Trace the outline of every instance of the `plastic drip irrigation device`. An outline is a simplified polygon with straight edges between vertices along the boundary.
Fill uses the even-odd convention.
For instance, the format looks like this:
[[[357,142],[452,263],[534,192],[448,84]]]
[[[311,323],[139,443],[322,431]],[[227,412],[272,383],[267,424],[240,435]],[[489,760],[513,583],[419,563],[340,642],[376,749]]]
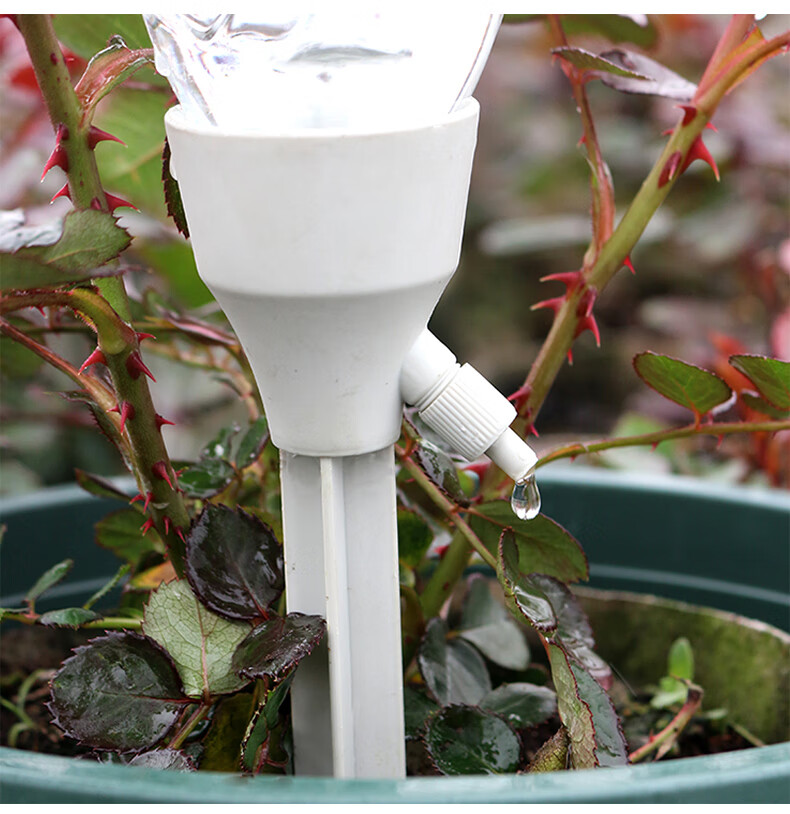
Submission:
[[[453,353],[426,330],[429,317],[458,264],[479,113],[472,93],[498,30],[499,17],[472,11],[415,18],[394,6],[387,12],[337,10],[313,15],[269,14],[266,22],[230,15],[198,17],[192,15],[146,16],[160,73],[168,76],[181,104],[165,116],[174,173],[179,181],[199,273],[231,321],[247,353],[263,398],[273,443],[280,449],[287,609],[326,617],[328,646],[301,662],[291,691],[295,773],[352,778],[405,777],[404,723],[396,512],[394,444],[399,437],[404,403],[416,406],[424,421],[470,462],[485,454],[524,488],[537,456],[509,427],[516,409],[470,365],[459,366]]]

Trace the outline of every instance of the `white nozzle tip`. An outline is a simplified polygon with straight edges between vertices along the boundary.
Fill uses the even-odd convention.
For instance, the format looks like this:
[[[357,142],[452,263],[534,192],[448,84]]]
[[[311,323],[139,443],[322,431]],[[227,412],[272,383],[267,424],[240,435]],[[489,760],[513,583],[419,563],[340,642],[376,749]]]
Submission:
[[[487,456],[512,479],[517,482],[523,479],[534,467],[538,459],[536,453],[509,427],[491,446],[486,452]]]

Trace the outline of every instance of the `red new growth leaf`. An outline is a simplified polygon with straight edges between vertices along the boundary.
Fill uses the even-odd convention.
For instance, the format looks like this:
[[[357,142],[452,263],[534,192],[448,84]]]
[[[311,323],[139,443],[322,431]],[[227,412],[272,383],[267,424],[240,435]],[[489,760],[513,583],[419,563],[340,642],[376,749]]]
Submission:
[[[82,364],[78,372],[81,373],[87,368],[95,364],[106,364],[106,359],[102,351],[97,347],[86,359]]]
[[[690,148],[681,169],[683,173],[693,161],[699,159],[705,161],[712,169],[717,180],[720,181],[720,174],[717,166],[713,158],[702,140],[701,136],[697,136]]]
[[[141,358],[137,351],[132,351],[126,359],[126,368],[131,378],[135,380],[138,379],[141,373],[147,375],[154,383],[156,380]]]
[[[682,154],[679,150],[672,153],[662,169],[659,177],[658,186],[660,188],[664,186],[675,177],[681,164],[682,158]]]

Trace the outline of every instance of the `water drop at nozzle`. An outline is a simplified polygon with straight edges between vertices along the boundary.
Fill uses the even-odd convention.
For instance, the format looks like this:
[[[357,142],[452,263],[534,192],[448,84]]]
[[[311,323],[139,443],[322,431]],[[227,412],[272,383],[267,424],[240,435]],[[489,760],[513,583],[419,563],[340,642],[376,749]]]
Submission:
[[[539,514],[541,505],[541,499],[536,480],[534,468],[523,478],[516,482],[512,493],[511,502],[511,507],[515,515],[522,520],[530,520],[535,518]]]

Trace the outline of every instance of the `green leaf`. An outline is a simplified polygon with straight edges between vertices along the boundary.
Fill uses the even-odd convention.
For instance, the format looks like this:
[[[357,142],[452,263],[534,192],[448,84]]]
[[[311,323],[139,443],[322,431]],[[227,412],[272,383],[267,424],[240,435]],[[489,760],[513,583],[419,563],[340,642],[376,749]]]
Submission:
[[[240,442],[235,458],[235,464],[238,469],[242,469],[256,462],[262,453],[269,439],[268,423],[265,416],[261,416],[253,422],[245,433]]]
[[[408,684],[404,688],[404,703],[405,731],[406,737],[414,739],[420,736],[425,726],[428,717],[439,709],[438,705],[424,690]]]
[[[764,399],[754,394],[747,391],[741,391],[740,397],[744,404],[754,410],[764,415],[774,419],[781,420],[790,416],[790,410],[776,408]]]
[[[494,774],[513,772],[518,768],[520,749],[519,739],[506,722],[496,715],[468,706],[455,705],[444,708],[430,718],[426,727],[425,742],[430,756],[437,768],[445,775]]]
[[[658,36],[657,30],[645,15],[605,14],[568,14],[562,16],[563,27],[567,34],[588,33],[598,34],[615,43],[622,42],[630,42],[643,47],[648,48],[656,43]]]
[[[614,75],[610,72],[600,74],[599,78],[606,85],[622,92],[646,95],[655,95],[683,102],[691,102],[698,87],[661,64],[643,55],[619,49],[615,49],[601,54],[601,58],[626,70],[632,71],[643,76],[642,80],[620,75]]]
[[[50,708],[54,715],[54,723],[69,736],[95,748],[139,751],[152,747],[166,736],[176,722],[183,707],[183,688],[169,655],[149,639],[131,633],[113,634],[93,640],[89,645],[77,648],[73,656],[65,661],[52,680],[52,698]]]
[[[70,608],[55,610],[44,613],[39,619],[39,623],[45,626],[56,627],[68,627],[76,629],[83,624],[101,618],[99,614],[91,610],[79,607]]]
[[[523,670],[529,665],[530,653],[524,636],[520,628],[513,620],[504,606],[493,597],[490,588],[491,581],[479,576],[471,578],[469,591],[463,609],[458,635],[475,646],[482,654],[495,663],[509,670]]]
[[[164,554],[165,549],[162,540],[154,529],[143,535],[141,531],[141,516],[138,510],[128,508],[115,511],[107,515],[95,524],[95,540],[98,545],[109,550],[121,559],[130,563],[133,567],[137,566],[145,555],[154,552]]]
[[[518,550],[518,568],[523,573],[542,573],[551,575],[565,582],[571,582],[588,579],[588,566],[586,557],[578,541],[560,525],[542,514],[530,521],[522,521],[513,514],[509,502],[499,500],[478,505],[469,513],[469,521],[472,528],[493,554],[497,552],[501,535],[504,529],[512,528]]]
[[[557,630],[551,635],[551,640],[561,645],[567,654],[575,659],[607,690],[613,681],[610,666],[594,652],[595,643],[593,633],[587,616],[578,600],[564,584],[546,575],[533,574],[530,578],[533,585],[538,586],[550,602],[557,620]]]
[[[635,355],[633,362],[636,372],[646,384],[670,400],[692,411],[697,421],[716,407],[728,402],[732,395],[732,391],[726,383],[715,374],[679,360],[648,351]]]
[[[129,503],[129,496],[116,487],[108,480],[100,476],[86,472],[80,469],[75,469],[74,472],[76,480],[80,487],[89,493],[99,497],[114,499],[119,500],[125,503]]]
[[[235,476],[235,471],[229,463],[219,458],[206,458],[188,467],[180,476],[179,474],[179,485],[189,497],[203,499],[213,497],[225,489]]]
[[[232,444],[233,440],[240,430],[239,425],[234,423],[231,426],[220,429],[216,436],[201,450],[200,459],[203,460],[212,458],[217,459],[229,460],[232,453]]]
[[[501,536],[497,566],[497,576],[505,592],[506,601],[512,614],[518,618],[522,616],[534,627],[545,635],[553,633],[557,626],[557,620],[551,604],[539,585],[535,583],[531,577],[520,570],[519,563],[519,552],[516,538],[512,529],[506,529]]]
[[[272,759],[286,762],[290,756],[283,747],[282,739],[276,736],[281,733],[280,711],[289,691],[293,676],[292,674],[273,689],[268,690],[263,701],[258,707],[246,730],[241,749],[241,764],[243,768],[256,774],[260,773],[266,766],[267,760]],[[272,747],[279,747],[283,754],[279,755],[272,755]]]
[[[429,477],[433,483],[437,485],[446,496],[459,505],[465,506],[469,504],[469,499],[462,488],[456,467],[449,455],[426,439],[420,439],[415,445],[412,457]]]
[[[128,48],[122,37],[117,35],[112,37],[105,48],[93,56],[74,90],[83,109],[83,121],[90,121],[96,106],[112,89],[123,82],[141,68],[147,65],[153,65],[153,53],[149,50],[132,50]]]
[[[447,627],[441,618],[433,618],[428,623],[417,657],[420,671],[428,688],[439,703],[445,705],[457,703],[475,705],[491,690],[491,682],[483,659],[472,646],[461,640],[447,641]]]
[[[404,508],[398,508],[397,516],[398,550],[400,562],[410,568],[415,568],[419,566],[428,550],[434,537],[433,531],[423,518],[415,512]]]
[[[100,267],[117,256],[130,245],[131,239],[128,233],[118,225],[114,217],[108,213],[95,210],[72,210],[63,218],[61,234],[54,243],[26,245],[10,254],[5,252],[0,253],[0,290],[22,290],[63,286],[93,278],[119,273],[115,271],[97,271]]]
[[[169,652],[184,683],[186,695],[195,698],[220,695],[235,692],[247,684],[247,679],[239,678],[234,671],[231,662],[236,648],[249,632],[248,624],[226,620],[204,607],[192,593],[186,580],[176,580],[161,585],[150,597],[145,609],[143,631]]]
[[[210,729],[203,741],[204,752],[200,762],[201,770],[229,772],[238,772],[241,767],[240,761],[242,742],[256,708],[253,694],[248,691],[221,698],[212,717]]]
[[[138,14],[59,14],[54,16],[53,23],[58,39],[75,53],[85,59],[89,59],[97,52],[105,48],[113,35],[119,35],[132,48],[151,48],[151,43],[142,16]]]
[[[326,633],[326,624],[321,617],[290,612],[285,618],[274,616],[258,625],[237,647],[232,659],[233,669],[240,675],[250,680],[267,677],[275,681],[281,681],[289,675],[303,658],[310,654]]]
[[[647,80],[648,76],[621,66],[602,57],[580,48],[567,46],[552,49],[552,54],[559,57],[580,70],[593,71],[596,75],[611,74],[620,77],[627,77],[633,80]]]
[[[268,616],[271,608],[279,599],[284,589],[283,555],[281,546],[270,528],[257,518],[238,508],[234,510],[222,505],[208,504],[204,509],[196,523],[189,532],[186,548],[186,575],[193,589],[205,606],[228,619],[251,619]]]
[[[558,644],[549,644],[548,648],[553,678],[556,690],[560,717],[568,732],[570,743],[571,765],[575,769],[624,765],[628,762],[627,749],[614,706],[605,691],[596,680],[579,665],[572,660]]]
[[[480,703],[482,709],[498,714],[514,727],[519,729],[533,726],[544,722],[557,712],[557,694],[549,688],[523,682],[507,684],[502,684],[484,697]]]
[[[185,772],[196,771],[196,767],[192,759],[182,751],[166,748],[141,753],[136,755],[129,761],[128,765],[164,770],[171,770]]]
[[[790,362],[756,355],[736,355],[729,358],[730,364],[749,379],[753,383],[760,394],[772,406],[781,410],[790,410]]]
[[[679,679],[694,680],[694,656],[691,644],[686,637],[680,637],[671,644],[668,656],[668,675]]]
[[[35,583],[27,592],[25,596],[25,600],[32,608],[36,600],[43,594],[64,579],[74,566],[74,561],[71,559],[65,559],[48,569]]]
[[[178,181],[174,177],[171,172],[171,148],[166,137],[162,155],[162,180],[166,207],[168,216],[172,219],[178,231],[186,238],[190,236],[188,224]]]

